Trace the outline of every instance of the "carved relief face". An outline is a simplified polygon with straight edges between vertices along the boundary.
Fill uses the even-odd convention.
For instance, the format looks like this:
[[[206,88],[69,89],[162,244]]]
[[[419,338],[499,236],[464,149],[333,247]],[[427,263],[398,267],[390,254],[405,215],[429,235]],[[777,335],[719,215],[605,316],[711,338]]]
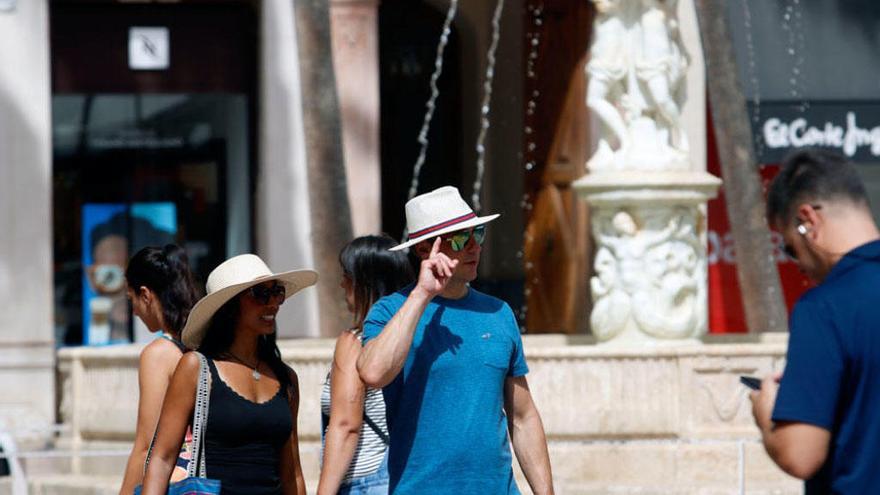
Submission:
[[[612,220],[612,224],[617,232],[623,235],[634,236],[638,233],[638,228],[632,216],[626,212],[623,211],[616,213]]]
[[[616,8],[620,0],[593,0],[594,5],[598,13],[608,13]]]

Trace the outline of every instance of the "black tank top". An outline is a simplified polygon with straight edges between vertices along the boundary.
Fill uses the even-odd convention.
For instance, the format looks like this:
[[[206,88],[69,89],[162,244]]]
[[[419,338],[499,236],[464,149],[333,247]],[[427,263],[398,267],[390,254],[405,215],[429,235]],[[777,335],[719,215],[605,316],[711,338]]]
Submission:
[[[213,360],[208,360],[212,379],[207,428],[205,439],[206,477],[221,480],[223,495],[273,495],[282,493],[279,465],[281,449],[290,436],[293,424],[286,394],[283,385],[269,401],[259,404],[249,401],[232,390],[219,376]]]

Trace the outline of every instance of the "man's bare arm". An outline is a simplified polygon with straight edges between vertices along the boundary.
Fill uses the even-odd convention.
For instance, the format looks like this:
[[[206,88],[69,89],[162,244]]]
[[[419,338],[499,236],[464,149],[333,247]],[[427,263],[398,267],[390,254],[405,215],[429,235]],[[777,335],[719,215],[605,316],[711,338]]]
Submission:
[[[413,290],[403,305],[378,336],[366,344],[358,359],[357,368],[362,381],[369,387],[380,388],[389,384],[402,370],[412,344],[415,328],[431,297],[420,290],[417,285]]]
[[[439,252],[440,238],[438,237],[433,243],[429,256],[421,263],[418,281],[403,305],[388,323],[379,335],[366,344],[357,362],[357,369],[362,381],[369,387],[380,388],[390,383],[402,370],[411,347],[415,329],[425,309],[432,298],[443,291],[448,284],[458,262]]]
[[[526,378],[522,376],[506,378],[504,386],[505,408],[507,415],[510,436],[514,451],[533,493],[537,495],[549,495],[554,493],[551,468],[545,434],[541,418],[533,401]]]
[[[753,414],[757,425],[761,431],[763,443],[768,454],[783,471],[800,479],[808,479],[814,476],[826,461],[831,439],[830,431],[815,425],[799,422],[772,422],[772,411],[776,400],[781,374],[777,373],[764,379],[760,390],[751,393],[750,398],[753,404]]]

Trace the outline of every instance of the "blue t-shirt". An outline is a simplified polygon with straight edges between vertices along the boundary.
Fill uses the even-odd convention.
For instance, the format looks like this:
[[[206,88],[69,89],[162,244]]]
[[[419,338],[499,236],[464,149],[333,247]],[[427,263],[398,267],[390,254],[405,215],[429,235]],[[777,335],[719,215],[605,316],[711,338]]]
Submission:
[[[834,266],[821,285],[807,292],[797,303],[791,317],[787,362],[772,417],[773,421],[790,421],[812,424],[830,431],[832,435],[827,460],[818,473],[806,483],[806,493],[840,493],[847,494],[880,493],[880,338],[880,241],[874,241],[850,251]]]
[[[389,458],[390,492],[406,494],[519,494],[513,476],[506,418],[503,410],[505,378],[525,375],[528,371],[518,327],[511,309],[504,302],[469,288],[466,296],[458,300],[436,297],[428,304],[415,330],[412,346],[402,372],[383,390],[390,437]],[[413,287],[409,287],[381,299],[371,308],[364,325],[364,344],[377,336],[400,308]]]

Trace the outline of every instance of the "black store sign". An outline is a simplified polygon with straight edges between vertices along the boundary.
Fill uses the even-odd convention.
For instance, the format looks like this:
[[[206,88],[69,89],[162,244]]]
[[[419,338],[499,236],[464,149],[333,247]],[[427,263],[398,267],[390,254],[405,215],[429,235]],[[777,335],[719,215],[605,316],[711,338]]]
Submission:
[[[748,102],[756,151],[760,164],[778,163],[791,150],[804,147],[823,148],[839,152],[856,162],[880,162],[880,103],[870,102],[837,102],[811,102],[807,105],[786,103],[762,103],[758,105]]]

